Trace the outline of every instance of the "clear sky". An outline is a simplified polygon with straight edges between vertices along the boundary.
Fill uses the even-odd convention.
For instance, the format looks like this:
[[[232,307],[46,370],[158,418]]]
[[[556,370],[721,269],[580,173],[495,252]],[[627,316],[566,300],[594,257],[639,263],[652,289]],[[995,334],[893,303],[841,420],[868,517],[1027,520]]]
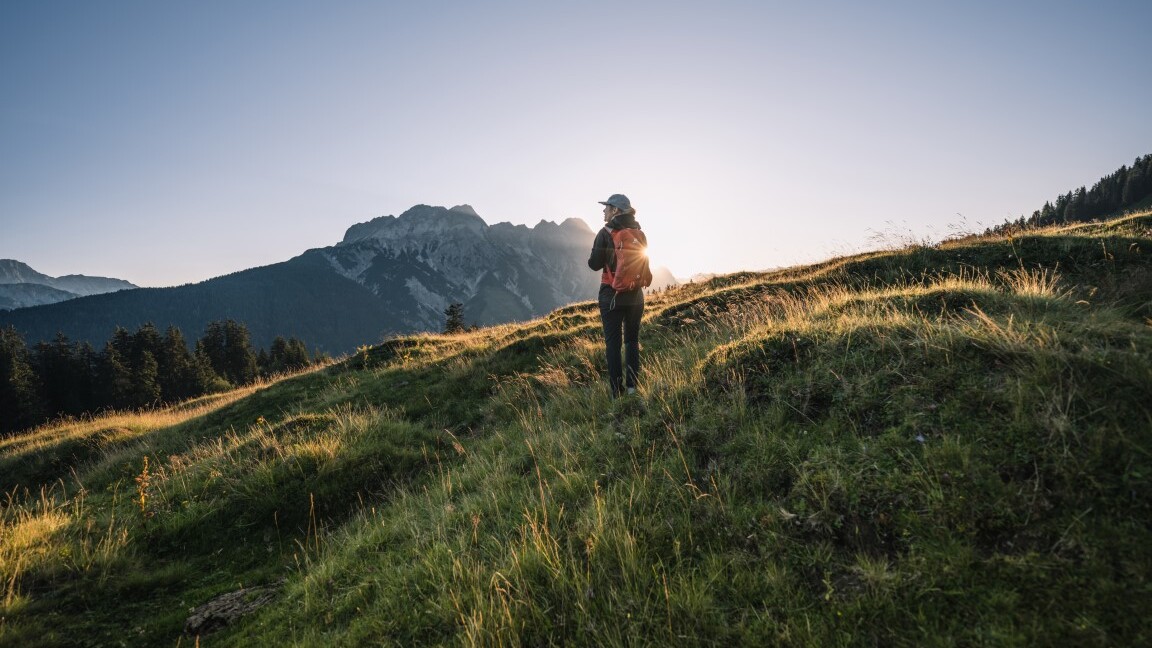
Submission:
[[[617,192],[629,194],[652,244],[652,257],[679,276],[783,266],[871,248],[896,237],[943,238],[958,228],[972,230],[1028,214],[1056,195],[1092,182],[1152,150],[1152,4],[1149,0],[1021,1],[675,1],[242,1],[6,0],[0,4],[0,258],[16,258],[51,276],[77,273],[122,278],[144,286],[178,285],[291,258],[309,248],[335,245],[349,226],[418,205],[472,205],[487,222],[534,223],[576,217],[598,227],[602,200]]]

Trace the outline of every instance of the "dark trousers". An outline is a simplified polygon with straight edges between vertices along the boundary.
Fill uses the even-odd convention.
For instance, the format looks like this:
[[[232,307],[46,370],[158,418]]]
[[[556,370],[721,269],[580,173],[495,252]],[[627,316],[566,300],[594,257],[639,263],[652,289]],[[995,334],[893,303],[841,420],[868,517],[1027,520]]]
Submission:
[[[640,367],[639,348],[639,330],[644,308],[642,297],[638,303],[619,304],[613,295],[600,294],[599,304],[604,331],[609,380],[613,397],[620,395],[626,388],[635,388]],[[624,347],[626,375],[621,360],[621,346]]]

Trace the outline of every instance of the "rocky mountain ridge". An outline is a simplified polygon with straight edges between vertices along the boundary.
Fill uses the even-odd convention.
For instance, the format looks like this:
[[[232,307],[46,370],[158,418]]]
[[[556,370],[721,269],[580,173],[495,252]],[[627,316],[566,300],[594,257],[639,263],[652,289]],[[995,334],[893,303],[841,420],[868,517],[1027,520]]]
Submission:
[[[233,319],[247,324],[255,346],[267,347],[276,336],[298,337],[312,348],[336,354],[354,351],[359,345],[375,343],[390,335],[443,329],[447,305],[461,302],[467,324],[488,325],[530,319],[571,303],[595,299],[600,275],[585,264],[595,234],[582,220],[569,219],[559,224],[543,220],[533,227],[503,223],[489,226],[470,206],[444,207],[418,205],[397,216],[385,216],[350,227],[337,245],[312,249],[288,261],[234,273],[187,286],[130,290],[0,313],[0,326],[15,325],[29,344],[51,339],[59,330],[73,340],[103,344],[119,326],[133,331],[148,321],[162,329],[175,324],[191,339],[200,334],[210,321]],[[656,270],[665,283],[674,281],[666,270]]]
[[[468,204],[448,209],[419,204],[397,217],[387,216],[350,227],[341,243],[319,251],[338,273],[362,285],[396,306],[407,306],[406,323],[415,328],[433,328],[442,321],[444,309],[452,302],[463,303],[468,316],[478,324],[491,324],[537,316],[574,301],[587,299],[594,295],[599,277],[584,265],[594,234],[580,219],[569,219],[560,224],[543,220],[532,228],[504,223],[488,226]]]

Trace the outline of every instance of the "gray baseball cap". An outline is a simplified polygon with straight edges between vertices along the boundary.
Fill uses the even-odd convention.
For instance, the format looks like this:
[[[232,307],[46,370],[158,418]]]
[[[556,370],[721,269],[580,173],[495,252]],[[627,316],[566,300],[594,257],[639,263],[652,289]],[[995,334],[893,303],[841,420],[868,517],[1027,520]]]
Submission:
[[[623,211],[627,211],[631,210],[630,200],[624,194],[614,194],[609,197],[607,201],[601,201],[599,204],[613,206]]]

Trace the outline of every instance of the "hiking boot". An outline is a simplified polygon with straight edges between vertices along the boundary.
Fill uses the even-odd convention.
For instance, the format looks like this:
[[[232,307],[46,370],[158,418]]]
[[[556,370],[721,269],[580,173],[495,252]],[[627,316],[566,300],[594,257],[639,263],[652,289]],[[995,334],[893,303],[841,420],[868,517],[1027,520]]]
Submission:
[[[624,386],[622,380],[610,380],[609,382],[611,398],[614,399],[618,398],[624,394]]]

